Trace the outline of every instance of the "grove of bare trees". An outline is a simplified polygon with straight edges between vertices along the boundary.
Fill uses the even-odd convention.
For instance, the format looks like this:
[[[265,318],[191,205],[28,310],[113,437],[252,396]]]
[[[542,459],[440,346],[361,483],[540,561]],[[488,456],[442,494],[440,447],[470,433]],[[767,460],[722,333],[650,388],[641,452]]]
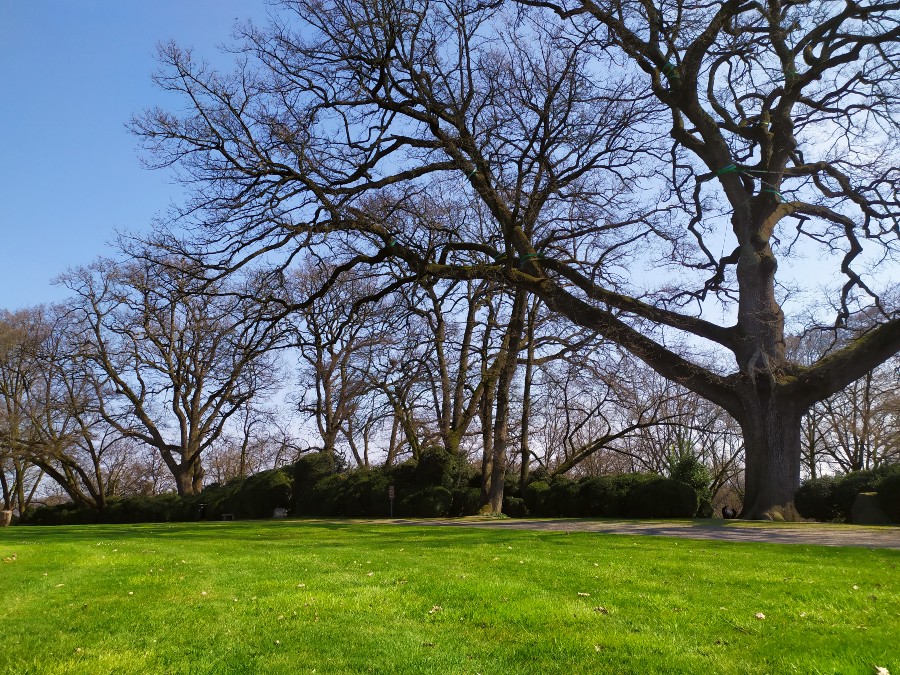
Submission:
[[[41,366],[48,394],[20,394],[14,376],[4,390],[4,500],[22,499],[34,471],[60,472],[62,454],[42,465],[20,448],[78,447],[85,457],[104,456],[126,441],[154,449],[183,495],[201,490],[214,447],[233,430],[250,440],[247,412],[286,388],[309,448],[340,455],[360,466],[401,461],[434,444],[481,465],[483,505],[499,513],[509,476],[666,471],[675,456],[693,455],[708,466],[714,485],[743,500],[742,518],[764,518],[790,503],[803,473],[865,468],[898,460],[896,360],[900,339],[896,276],[900,222],[900,3],[821,0],[686,2],[682,0],[328,1],[284,0],[271,24],[239,26],[233,71],[221,72],[174,43],[161,47],[157,85],[182,101],[178,111],[153,107],[130,122],[153,165],[178,168],[190,195],[165,226],[127,246],[130,261],[69,273],[63,363]],[[96,491],[108,471],[101,462],[79,483]],[[19,409],[55,410],[51,420]]]
[[[187,114],[152,109],[132,123],[160,165],[177,164],[199,185],[185,211],[198,227],[189,245],[162,237],[157,242],[223,273],[277,258],[274,272],[300,257],[327,254],[337,271],[363,269],[379,287],[436,280],[493,280],[515,297],[504,348],[516,352],[523,333],[524,293],[539,297],[550,310],[624,348],[661,375],[725,409],[740,425],[745,449],[745,517],[758,517],[790,501],[801,472],[801,420],[808,410],[890,358],[900,346],[900,321],[886,299],[891,280],[878,274],[895,262],[898,220],[896,59],[900,34],[896,3],[861,4],[820,0],[765,3],[535,2],[285,2],[283,20],[266,27],[246,27],[239,50],[244,54],[234,73],[217,73],[174,44],[163,48],[159,85],[182,96]],[[786,356],[785,305],[777,274],[811,249],[832,262],[844,281],[835,288],[833,325],[840,327],[859,315],[869,318],[865,330],[826,357],[802,366]],[[508,450],[504,390],[514,361],[507,359],[496,401],[493,464],[502,465]],[[710,366],[693,357],[697,347],[720,354]]]

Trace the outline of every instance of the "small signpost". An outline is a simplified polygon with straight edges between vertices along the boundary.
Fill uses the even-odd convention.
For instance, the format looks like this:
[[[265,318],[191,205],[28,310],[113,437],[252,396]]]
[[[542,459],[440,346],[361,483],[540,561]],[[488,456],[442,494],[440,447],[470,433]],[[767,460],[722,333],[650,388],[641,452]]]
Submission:
[[[395,485],[390,485],[388,489],[388,494],[390,502],[390,517],[393,518],[393,507],[395,496]]]

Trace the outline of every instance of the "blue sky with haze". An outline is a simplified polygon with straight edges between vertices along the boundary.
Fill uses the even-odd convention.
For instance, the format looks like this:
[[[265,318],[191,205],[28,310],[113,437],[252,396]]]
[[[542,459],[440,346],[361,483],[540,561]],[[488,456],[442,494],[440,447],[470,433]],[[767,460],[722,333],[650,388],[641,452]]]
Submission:
[[[114,239],[116,229],[139,230],[148,226],[154,215],[165,211],[170,202],[179,198],[181,190],[165,172],[142,169],[136,140],[124,127],[129,118],[143,109],[167,101],[151,81],[157,44],[172,39],[206,57],[216,58],[215,45],[228,43],[235,20],[265,22],[268,10],[264,0],[154,0],[0,0],[0,217],[0,309],[15,309],[65,298],[65,289],[51,285],[52,278],[71,267],[89,264],[96,257],[112,253],[106,244]]]

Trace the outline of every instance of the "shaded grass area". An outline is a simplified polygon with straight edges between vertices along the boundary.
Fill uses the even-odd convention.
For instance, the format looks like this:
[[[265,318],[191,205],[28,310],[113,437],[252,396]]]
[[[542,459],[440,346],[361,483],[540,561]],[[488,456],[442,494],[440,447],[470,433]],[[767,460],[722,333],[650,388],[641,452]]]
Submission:
[[[16,557],[0,565],[6,623],[0,673],[474,673],[874,673],[877,665],[900,673],[900,551],[700,541],[598,534],[391,526],[334,522],[272,521],[159,525],[10,528],[0,532],[0,558]]]

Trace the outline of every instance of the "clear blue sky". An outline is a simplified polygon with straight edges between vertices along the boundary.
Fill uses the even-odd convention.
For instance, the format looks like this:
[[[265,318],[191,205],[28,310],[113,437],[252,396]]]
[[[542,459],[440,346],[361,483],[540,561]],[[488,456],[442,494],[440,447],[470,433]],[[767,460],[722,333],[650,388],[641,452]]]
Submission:
[[[147,227],[154,215],[165,211],[171,200],[179,200],[180,190],[165,173],[141,168],[136,140],[124,126],[133,113],[167,101],[151,82],[157,44],[172,39],[215,61],[215,45],[228,43],[235,20],[265,23],[268,7],[260,0],[0,0],[0,249],[0,309],[12,309],[60,300],[66,291],[51,284],[52,278],[71,267],[88,264],[97,256],[111,253],[107,246],[117,229],[139,230]]]

